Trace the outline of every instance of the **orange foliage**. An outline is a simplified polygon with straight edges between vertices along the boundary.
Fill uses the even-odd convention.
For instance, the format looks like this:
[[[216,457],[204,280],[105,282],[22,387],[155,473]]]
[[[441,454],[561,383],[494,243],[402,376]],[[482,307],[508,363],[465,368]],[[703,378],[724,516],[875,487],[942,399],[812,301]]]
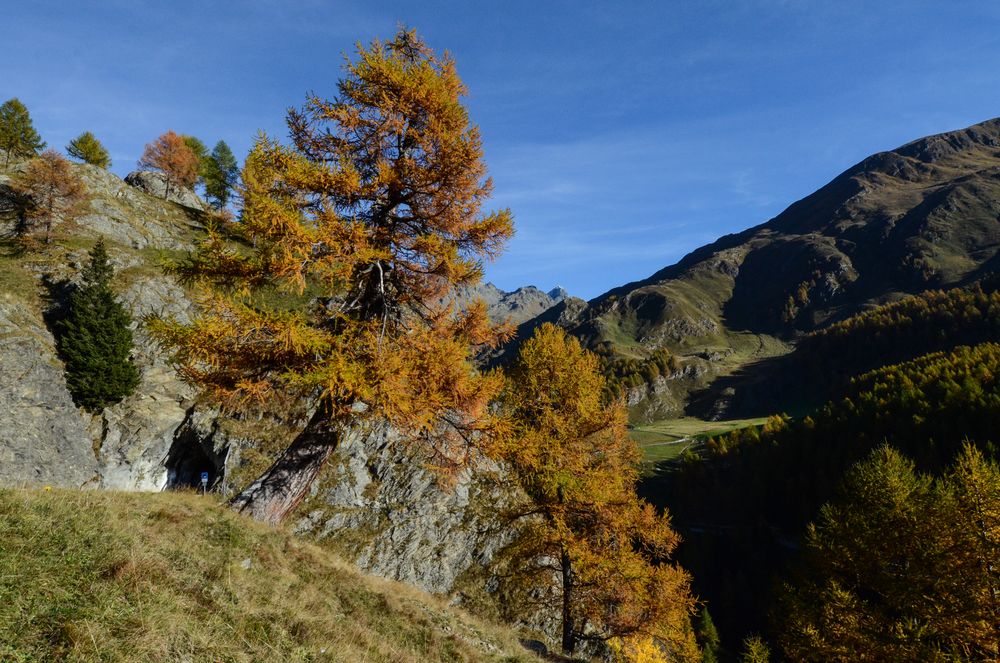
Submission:
[[[22,197],[25,203],[21,211],[23,217],[17,232],[28,242],[37,228],[44,228],[44,240],[46,244],[50,241],[52,227],[57,220],[71,221],[82,213],[87,201],[87,197],[83,182],[73,171],[71,162],[53,150],[47,150],[29,162],[25,171],[14,177],[12,186]]]
[[[311,96],[302,109],[288,112],[291,146],[260,136],[246,161],[242,175],[243,210],[239,221],[210,229],[208,240],[176,271],[190,281],[208,285],[202,316],[189,325],[160,321],[153,325],[162,340],[176,349],[182,373],[226,406],[243,409],[321,392],[327,419],[346,421],[369,416],[384,417],[404,429],[426,434],[445,419],[453,434],[437,441],[442,463],[461,463],[461,452],[488,422],[487,404],[500,388],[500,377],[478,375],[469,359],[474,346],[497,343],[508,331],[491,326],[482,305],[458,313],[435,302],[457,284],[475,283],[481,276],[481,261],[496,256],[513,231],[510,211],[480,213],[490,192],[480,138],[460,100],[465,91],[450,57],[434,55],[412,31],[402,31],[390,42],[375,41],[348,64],[334,100]],[[281,307],[283,296],[311,295],[309,307]]]
[[[165,133],[152,142],[146,145],[143,154],[138,163],[139,167],[152,169],[162,172],[165,180],[164,198],[168,198],[171,188],[192,187],[198,176],[199,160],[197,156],[185,142],[182,137],[171,130]]]
[[[627,650],[653,640],[676,661],[698,658],[689,619],[694,605],[686,572],[667,561],[679,541],[668,520],[636,496],[638,449],[626,432],[626,409],[620,400],[606,407],[601,400],[604,384],[597,357],[581,348],[579,342],[554,325],[544,324],[524,346],[510,372],[503,400],[512,431],[497,441],[492,452],[509,462],[530,500],[513,514],[522,520],[523,534],[511,549],[513,586],[529,596],[545,596],[544,604],[562,613],[563,651],[571,654],[578,639],[619,639]],[[549,591],[554,581],[559,590]]]

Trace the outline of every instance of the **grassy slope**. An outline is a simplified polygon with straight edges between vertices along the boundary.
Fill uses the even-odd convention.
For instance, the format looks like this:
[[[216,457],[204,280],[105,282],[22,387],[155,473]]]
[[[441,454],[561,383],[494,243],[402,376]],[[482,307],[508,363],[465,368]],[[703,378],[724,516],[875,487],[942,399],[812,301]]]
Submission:
[[[265,661],[536,661],[522,650],[511,632],[480,622],[408,586],[365,576],[324,549],[234,515],[211,499],[187,493],[149,494],[3,489],[0,493],[0,661],[80,660],[93,661],[157,660]]]
[[[643,453],[643,463],[652,464],[678,457],[688,448],[707,438],[721,435],[740,428],[763,424],[766,419],[762,418],[721,421],[705,421],[691,417],[656,421],[630,427],[630,435],[640,447]]]

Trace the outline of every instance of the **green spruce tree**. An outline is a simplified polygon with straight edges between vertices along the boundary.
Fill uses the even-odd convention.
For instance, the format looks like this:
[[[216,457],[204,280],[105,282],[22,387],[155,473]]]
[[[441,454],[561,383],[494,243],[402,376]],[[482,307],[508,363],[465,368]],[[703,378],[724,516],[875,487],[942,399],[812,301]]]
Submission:
[[[701,659],[702,663],[717,663],[721,660],[722,652],[720,638],[711,616],[706,607],[702,607],[700,612],[696,621],[696,636],[698,643],[702,650],[702,654]]]
[[[5,167],[9,165],[12,158],[24,158],[36,155],[46,146],[35,129],[27,109],[17,98],[12,98],[0,105],[0,148],[5,154]]]
[[[211,203],[217,209],[222,209],[227,205],[238,180],[239,170],[235,156],[227,144],[220,140],[214,147],[206,165],[203,178],[204,182],[205,192]]]
[[[66,150],[68,155],[83,162],[106,169],[110,167],[111,163],[110,155],[104,146],[91,132],[87,131],[71,141],[67,146]]]
[[[110,287],[113,272],[103,240],[99,240],[90,253],[90,261],[83,271],[83,284],[71,295],[69,314],[60,324],[59,348],[66,365],[67,386],[77,405],[93,412],[98,412],[130,395],[139,384],[139,372],[130,357],[133,345],[130,316],[116,299]]]

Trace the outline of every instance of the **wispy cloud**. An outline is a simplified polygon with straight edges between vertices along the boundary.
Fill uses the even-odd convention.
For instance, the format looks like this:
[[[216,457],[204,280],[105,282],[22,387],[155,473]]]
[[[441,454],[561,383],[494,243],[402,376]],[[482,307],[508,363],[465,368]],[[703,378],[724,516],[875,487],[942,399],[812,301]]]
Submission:
[[[452,50],[470,93],[466,103],[483,133],[496,193],[493,204],[512,207],[520,234],[487,273],[505,287],[559,283],[588,298],[625,281],[644,277],[707,241],[765,220],[868,154],[932,132],[956,128],[1000,113],[1000,40],[995,29],[1000,4],[846,0],[825,4],[795,0],[706,0],[695,3],[632,2],[594,3],[506,0],[500,3],[404,2],[359,3],[322,0],[179,0],[169,3],[139,0],[70,3],[54,0],[8,3],[0,55],[0,97],[19,96],[28,104],[45,139],[58,148],[83,130],[92,130],[108,145],[120,173],[131,169],[144,144],[167,128],[194,134],[210,143],[222,138],[242,154],[259,128],[284,138],[283,113],[309,90],[333,96],[344,53],[376,36],[389,37],[401,21],[417,28],[435,48]]]

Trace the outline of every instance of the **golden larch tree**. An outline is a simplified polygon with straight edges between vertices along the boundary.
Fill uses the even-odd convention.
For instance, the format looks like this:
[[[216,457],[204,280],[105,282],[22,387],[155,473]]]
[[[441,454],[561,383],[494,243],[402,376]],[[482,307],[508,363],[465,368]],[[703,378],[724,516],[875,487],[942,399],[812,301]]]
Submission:
[[[1000,661],[1000,469],[968,443],[961,451],[952,470],[936,480],[917,472],[913,462],[889,446],[880,447],[848,473],[839,499],[824,506],[817,522],[809,527],[799,567],[782,588],[777,615],[779,643],[790,661]]]
[[[542,597],[541,606],[560,614],[563,653],[572,654],[580,640],[614,641],[618,652],[646,660],[659,651],[667,660],[696,660],[698,656],[690,621],[694,605],[687,574],[669,560],[679,540],[666,517],[638,498],[635,490],[638,474],[639,450],[627,434],[624,403],[603,404],[604,378],[600,373],[598,358],[560,328],[546,322],[523,345],[509,372],[502,402],[509,424],[508,434],[497,438],[492,452],[509,463],[529,501],[512,509],[511,517],[520,523],[521,533],[509,550],[511,588],[523,597]]]
[[[438,303],[452,287],[480,280],[483,260],[496,256],[514,230],[509,211],[481,212],[492,188],[483,159],[481,140],[461,101],[466,91],[451,57],[435,55],[413,31],[401,30],[392,41],[375,41],[347,62],[334,100],[311,95],[304,106],[288,113],[292,145],[284,145],[261,135],[246,160],[242,176],[243,209],[239,222],[214,229],[196,254],[177,268],[182,277],[208,285],[203,315],[189,326],[163,321],[153,324],[161,339],[174,347],[182,374],[222,404],[240,410],[285,399],[319,396],[316,410],[303,431],[266,472],[233,500],[233,507],[263,521],[277,523],[299,503],[346,427],[371,417],[383,418],[420,440],[431,440],[441,462],[461,462],[460,451],[477,438],[477,430],[489,424],[489,404],[499,390],[500,378],[477,373],[471,362],[472,348],[497,342],[502,331],[492,326],[481,303],[459,312]],[[308,289],[315,297],[309,309],[268,306],[260,292],[302,292]],[[449,434],[431,437],[443,424]]]
[[[166,132],[150,143],[146,145],[143,154],[137,163],[139,167],[158,171],[162,174],[164,181],[164,199],[168,198],[172,189],[191,188],[197,180],[200,164],[199,158],[182,137],[171,130]]]
[[[43,234],[45,244],[50,243],[53,226],[58,221],[71,221],[78,217],[85,209],[88,198],[83,180],[73,171],[73,165],[56,151],[50,149],[28,162],[26,169],[13,178],[12,187],[19,195],[21,202],[18,212],[20,216],[17,233],[24,242],[31,242],[40,230]]]
[[[945,585],[942,595],[954,597],[953,604],[962,618],[954,620],[958,627],[954,635],[969,650],[986,659],[1000,660],[1000,467],[988,459],[973,445],[966,443],[944,483],[946,496],[943,525],[953,527],[953,557],[949,561],[948,573],[942,579]]]

